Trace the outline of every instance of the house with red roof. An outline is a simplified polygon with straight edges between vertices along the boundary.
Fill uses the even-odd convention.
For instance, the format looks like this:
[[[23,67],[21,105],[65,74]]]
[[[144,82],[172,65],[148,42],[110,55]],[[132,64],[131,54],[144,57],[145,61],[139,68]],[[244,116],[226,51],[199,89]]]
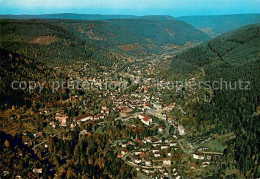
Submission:
[[[197,167],[198,166],[194,163],[191,163],[190,165],[190,169],[196,169]]]
[[[141,156],[139,157],[145,157],[145,153],[143,152],[142,151],[139,155]]]
[[[147,109],[146,110],[152,109],[151,108],[152,105],[150,103],[146,102],[144,104],[143,110]]]
[[[144,114],[140,114],[139,117],[140,120],[146,125],[150,125],[152,122],[152,118],[151,117]]]
[[[141,140],[137,139],[135,139],[135,142],[140,145],[144,144],[143,143]]]
[[[118,153],[117,156],[117,158],[121,158],[122,154],[120,153]]]
[[[144,93],[147,93],[149,91],[149,87],[145,87],[144,89]]]
[[[99,120],[99,115],[95,115],[94,118],[94,120]]]
[[[109,108],[106,108],[105,111],[106,114],[109,114],[110,111]]]
[[[129,152],[127,151],[129,150],[125,149],[121,151],[121,154],[124,155]]]

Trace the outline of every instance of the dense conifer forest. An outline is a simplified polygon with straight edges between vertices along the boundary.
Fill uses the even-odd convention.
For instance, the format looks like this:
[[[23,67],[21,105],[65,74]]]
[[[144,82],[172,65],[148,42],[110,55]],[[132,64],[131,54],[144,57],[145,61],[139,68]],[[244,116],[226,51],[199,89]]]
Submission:
[[[195,71],[199,71],[203,69],[205,74],[204,80],[209,82],[213,89],[214,93],[211,101],[198,103],[194,108],[198,127],[213,124],[215,133],[225,133],[234,132],[236,136],[235,140],[231,143],[232,149],[230,147],[226,150],[220,167],[223,168],[235,166],[239,168],[243,172],[245,176],[252,177],[259,177],[258,167],[259,157],[259,140],[257,139],[260,134],[259,116],[260,104],[260,93],[259,89],[260,83],[260,60],[259,56],[260,48],[260,25],[257,24],[244,27],[240,29],[222,35],[212,40],[207,43],[189,50],[176,56],[172,61],[172,65],[175,73],[191,73]],[[215,90],[213,82],[222,80],[224,89],[220,90],[220,83]],[[239,80],[245,82],[239,90]],[[233,159],[233,162],[227,159],[230,155]]]

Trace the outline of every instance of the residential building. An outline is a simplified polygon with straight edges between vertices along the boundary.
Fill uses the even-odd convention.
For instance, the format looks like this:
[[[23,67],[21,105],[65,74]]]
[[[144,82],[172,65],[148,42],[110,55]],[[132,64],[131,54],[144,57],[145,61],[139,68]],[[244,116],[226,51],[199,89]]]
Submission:
[[[171,158],[164,158],[163,161],[163,165],[168,166],[172,165],[171,164]]]
[[[144,114],[140,114],[139,117],[139,118],[144,124],[149,126],[150,124],[151,122],[152,124],[152,118],[151,117]]]

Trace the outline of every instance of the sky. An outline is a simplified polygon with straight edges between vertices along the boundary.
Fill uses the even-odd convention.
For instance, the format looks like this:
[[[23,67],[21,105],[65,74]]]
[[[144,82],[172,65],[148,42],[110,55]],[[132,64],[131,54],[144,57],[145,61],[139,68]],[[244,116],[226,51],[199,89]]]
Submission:
[[[260,13],[260,0],[0,0],[0,14],[31,14],[35,15],[42,14],[65,13],[91,14],[118,15],[170,15],[176,17],[180,16],[193,15],[211,15],[234,14],[256,13]]]

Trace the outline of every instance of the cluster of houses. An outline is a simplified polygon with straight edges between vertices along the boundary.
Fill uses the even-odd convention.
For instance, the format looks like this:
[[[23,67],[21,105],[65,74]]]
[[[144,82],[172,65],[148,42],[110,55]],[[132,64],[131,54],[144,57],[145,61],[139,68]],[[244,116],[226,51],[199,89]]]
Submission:
[[[95,120],[105,119],[106,115],[109,115],[110,113],[110,109],[105,106],[102,106],[101,110],[99,114],[93,115],[89,114],[89,113],[81,115],[75,118],[73,122],[70,127],[73,128],[75,127],[75,124],[80,124],[78,123],[83,122]],[[65,114],[56,113],[55,120],[50,122],[49,124],[54,128],[56,128],[58,126],[62,127],[66,127],[69,117]]]
[[[204,168],[208,167],[210,164],[211,158],[212,160],[212,155],[214,156],[218,156],[219,158],[219,155],[217,154],[210,154],[210,152],[209,152],[206,154],[202,152],[194,152],[192,155],[193,159],[198,160],[202,160],[201,167]],[[195,169],[195,167],[191,167],[191,169]]]
[[[163,142],[155,137],[150,136],[145,138],[141,140],[137,139],[127,141],[123,141],[119,142],[119,146],[121,146],[122,150],[117,155],[118,158],[122,158],[124,160],[128,163],[132,164],[132,166],[135,166],[136,170],[141,171],[153,178],[164,178],[169,177],[169,174],[165,167],[172,167],[172,163],[173,157],[171,152],[170,152],[172,149],[177,150],[178,148],[178,144],[174,139],[173,137],[169,137]],[[134,146],[134,150],[130,151],[127,149],[128,145],[132,145]],[[149,143],[151,143],[153,147],[152,148],[148,147],[141,147]],[[180,177],[177,171],[174,172],[175,179]],[[141,144],[139,149],[136,144],[138,144],[139,143]]]
[[[163,105],[160,99],[162,91],[166,89],[165,85],[172,85],[168,82],[163,80],[158,84],[155,78],[141,78],[140,76],[149,75],[153,74],[152,64],[149,69],[139,66],[134,66],[134,70],[127,67],[127,72],[122,72],[118,75],[120,79],[114,77],[109,73],[97,73],[92,76],[90,74],[86,75],[82,75],[80,71],[75,74],[70,76],[78,76],[77,80],[86,81],[96,87],[103,92],[101,98],[105,98],[113,103],[114,107],[110,109],[105,106],[103,106],[99,114],[93,115],[88,113],[80,116],[75,119],[76,123],[104,119],[106,115],[110,114],[111,110],[118,112],[121,120],[128,120],[132,118],[139,119],[148,128],[153,122],[153,116],[169,122],[175,129],[179,131],[180,136],[185,135],[185,130],[183,126],[172,120],[172,116],[170,116],[170,112],[177,106],[174,102],[166,106]],[[148,175],[154,178],[165,178],[170,176],[166,168],[172,166],[172,155],[169,151],[178,149],[178,144],[175,139],[179,136],[175,135],[163,141],[154,137],[146,137],[141,140],[137,139],[119,143],[122,149],[116,156],[125,160],[129,156],[127,161],[135,165],[137,170],[141,170]],[[112,89],[104,88],[104,84],[108,82],[112,83],[115,86],[120,86],[125,77],[131,79],[133,85],[138,85],[138,88],[130,93],[122,93],[121,87]],[[68,118],[67,116],[57,115],[54,120],[58,121],[60,126],[66,126]],[[196,152],[191,155],[195,160],[205,160],[204,155]],[[143,150],[137,147],[148,143],[152,144],[152,148]],[[178,179],[180,178],[179,172],[174,168],[171,175]],[[155,88],[156,87],[158,91],[155,97],[148,92]],[[163,125],[158,127],[158,133],[163,133],[164,129]],[[128,145],[133,145],[136,150],[130,151],[127,149]],[[203,161],[202,166],[205,167],[211,162],[207,161]],[[182,91],[183,85],[178,85],[176,89]],[[155,160],[159,160],[160,166],[155,166]],[[191,83],[196,79],[192,79],[188,81]],[[86,131],[82,131],[83,135]],[[150,155],[146,155],[147,151]],[[194,168],[197,166],[190,166]]]
[[[81,116],[77,117],[77,119],[76,119],[79,124],[79,121],[84,122],[94,120],[104,119],[106,115],[109,115],[110,113],[110,109],[105,106],[102,106],[102,108],[100,112],[100,114],[95,115],[85,114]]]
[[[143,72],[139,75],[144,76],[148,71],[141,65],[132,65],[133,69],[128,69],[128,72],[119,73],[117,78],[113,77],[112,73],[104,72],[100,73],[98,72],[94,74],[89,71],[89,65],[85,64],[82,72],[82,68],[78,68],[77,65],[72,65],[70,70],[68,72],[70,80],[78,80],[78,81],[90,83],[99,88],[95,88],[102,91],[104,97],[112,101],[115,106],[121,117],[126,118],[130,116],[129,114],[133,113],[138,110],[145,111],[155,109],[160,112],[169,112],[175,107],[174,103],[164,107],[161,105],[159,96],[161,95],[160,91],[156,96],[150,96],[149,91],[152,88],[157,88],[157,82],[155,78],[140,78],[140,76],[135,72],[139,71]],[[133,93],[129,94],[124,94],[120,93],[120,88],[107,89],[103,89],[102,85],[107,83],[111,83],[115,84],[119,83],[126,78],[130,78],[133,84],[138,84],[139,86]],[[81,120],[85,121],[103,119],[105,116],[103,112],[99,115],[91,116],[87,116]],[[151,116],[139,116],[139,119],[146,125],[150,125],[152,121]],[[61,126],[65,126],[67,118],[66,116],[57,116],[56,119],[60,122]],[[152,72],[155,64],[151,61],[149,64],[149,72]],[[166,119],[166,114],[160,116],[162,119]]]

